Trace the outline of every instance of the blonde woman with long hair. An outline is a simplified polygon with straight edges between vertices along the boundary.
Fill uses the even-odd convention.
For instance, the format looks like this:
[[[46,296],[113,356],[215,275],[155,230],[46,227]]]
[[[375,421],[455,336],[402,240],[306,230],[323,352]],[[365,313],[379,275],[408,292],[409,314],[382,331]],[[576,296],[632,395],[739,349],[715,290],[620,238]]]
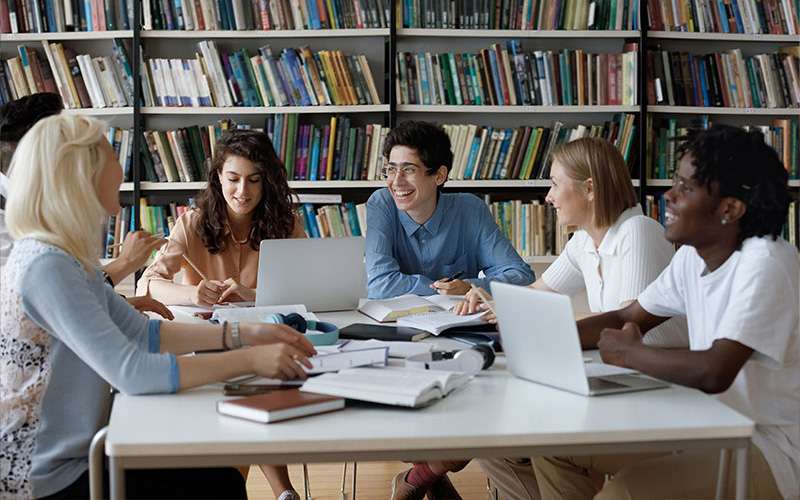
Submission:
[[[91,118],[61,113],[41,120],[21,140],[9,168],[12,188],[8,198],[6,221],[15,243],[0,282],[0,427],[3,445],[0,455],[0,496],[28,498],[88,498],[87,454],[92,436],[108,422],[112,386],[127,394],[170,393],[254,372],[265,377],[303,378],[313,347],[301,334],[283,325],[192,325],[151,320],[137,312],[104,283],[98,263],[103,219],[118,211],[122,170],[104,134],[105,125]],[[236,469],[177,470],[129,472],[128,495],[139,498],[246,498],[245,483]],[[229,349],[235,329],[250,348],[195,356],[175,356],[183,353]]]

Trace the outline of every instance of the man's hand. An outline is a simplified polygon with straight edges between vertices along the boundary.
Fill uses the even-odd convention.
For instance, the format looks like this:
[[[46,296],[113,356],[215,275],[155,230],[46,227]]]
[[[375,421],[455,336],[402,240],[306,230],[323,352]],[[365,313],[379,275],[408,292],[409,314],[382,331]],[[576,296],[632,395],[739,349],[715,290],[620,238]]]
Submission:
[[[438,294],[447,295],[464,295],[471,289],[471,285],[467,282],[459,279],[453,279],[443,278],[432,283],[430,287],[436,290]]]
[[[143,313],[149,311],[156,313],[168,320],[173,320],[174,316],[170,310],[165,305],[149,296],[141,296],[139,297],[130,297],[126,298],[129,304],[138,310],[138,311]]]
[[[629,367],[626,363],[626,355],[630,350],[642,345],[642,334],[639,327],[636,323],[629,322],[624,324],[621,330],[607,328],[602,331],[598,346],[603,362],[623,367]]]
[[[253,302],[255,301],[255,290],[244,286],[235,281],[233,278],[229,278],[222,282],[226,288],[217,301],[221,302],[229,301],[232,299],[238,299],[238,301]]]

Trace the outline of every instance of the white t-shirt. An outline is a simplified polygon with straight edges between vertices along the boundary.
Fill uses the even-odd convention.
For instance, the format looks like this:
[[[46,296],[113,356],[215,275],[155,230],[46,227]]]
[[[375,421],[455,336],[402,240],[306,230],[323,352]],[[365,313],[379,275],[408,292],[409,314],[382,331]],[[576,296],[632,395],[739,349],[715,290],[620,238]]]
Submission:
[[[685,314],[688,321],[690,350],[707,350],[716,339],[730,339],[752,348],[754,352],[739,372],[730,388],[718,396],[721,401],[752,419],[756,424],[753,442],[765,456],[783,497],[795,499],[800,495],[800,339],[799,322],[800,294],[799,287],[800,263],[796,249],[784,240],[754,237],[745,240],[740,251],[734,252],[721,267],[708,274],[704,261],[692,246],[681,247],[669,266],[638,298],[640,305],[651,314],[662,316]]]
[[[597,249],[590,235],[584,230],[576,232],[568,242],[564,250],[551,266],[542,274],[542,279],[548,287],[559,293],[573,295],[586,288],[589,310],[598,313],[620,309],[626,302],[635,300],[639,295],[667,266],[675,253],[672,245],[664,238],[664,229],[659,223],[643,214],[640,207],[637,205],[624,211],[606,233]],[[664,347],[688,346],[687,328],[684,318],[673,318],[647,333],[644,338],[646,344]]]
[[[7,230],[5,223],[5,215],[4,210],[0,209],[0,274],[10,254],[13,243],[13,241]],[[8,178],[0,172],[0,196],[7,197],[8,194],[7,187]]]

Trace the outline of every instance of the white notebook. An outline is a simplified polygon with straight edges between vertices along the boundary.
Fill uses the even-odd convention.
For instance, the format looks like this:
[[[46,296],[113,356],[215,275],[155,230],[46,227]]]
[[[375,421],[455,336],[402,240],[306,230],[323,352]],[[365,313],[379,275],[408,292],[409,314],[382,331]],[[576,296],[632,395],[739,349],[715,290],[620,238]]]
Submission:
[[[233,321],[257,323],[264,323],[271,316],[277,313],[287,315],[293,313],[299,313],[307,320],[317,320],[317,316],[313,312],[308,312],[305,306],[301,304],[293,305],[262,306],[246,307],[215,308],[212,315],[211,320],[220,322],[227,321]]]
[[[379,300],[365,300],[360,303],[358,310],[379,322],[390,322],[405,316],[430,312],[450,310],[459,302],[463,300],[465,296],[432,295],[426,297],[409,294],[389,299]]]
[[[312,369],[304,368],[308,374],[315,374],[338,371],[344,369],[362,366],[377,365],[386,365],[388,361],[388,347],[384,346],[376,346],[343,351],[317,348],[318,354],[308,359],[312,365]]]
[[[390,366],[382,368],[356,368],[343,370],[337,373],[328,373],[309,379],[303,384],[301,391],[310,392],[390,405],[409,407],[418,407],[426,405],[449,394],[469,381],[471,376],[463,373],[433,370],[423,370],[411,368]]]
[[[485,311],[470,315],[458,315],[449,311],[440,311],[403,317],[398,320],[398,326],[402,326],[411,327],[429,332],[434,335],[438,335],[449,328],[456,327],[477,325],[485,323],[481,317],[487,312]]]

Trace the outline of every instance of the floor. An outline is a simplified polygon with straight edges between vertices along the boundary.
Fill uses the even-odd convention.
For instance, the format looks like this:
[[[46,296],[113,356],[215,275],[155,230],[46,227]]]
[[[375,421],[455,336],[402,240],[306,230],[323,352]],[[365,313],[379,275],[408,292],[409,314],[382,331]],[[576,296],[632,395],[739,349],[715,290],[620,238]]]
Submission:
[[[363,500],[386,500],[390,498],[392,478],[399,472],[406,469],[411,465],[400,462],[371,462],[367,463],[359,463],[357,469],[357,498]],[[313,464],[308,466],[311,493],[314,500],[342,500],[341,485],[343,464]],[[449,476],[464,500],[488,500],[486,477],[477,463],[473,462],[461,472]],[[257,467],[252,467],[247,482],[248,497],[252,500],[272,500],[274,497],[265,478]],[[290,465],[289,470],[294,486],[302,496],[303,492],[302,465]],[[347,499],[352,499],[352,463],[348,463],[347,472]]]

